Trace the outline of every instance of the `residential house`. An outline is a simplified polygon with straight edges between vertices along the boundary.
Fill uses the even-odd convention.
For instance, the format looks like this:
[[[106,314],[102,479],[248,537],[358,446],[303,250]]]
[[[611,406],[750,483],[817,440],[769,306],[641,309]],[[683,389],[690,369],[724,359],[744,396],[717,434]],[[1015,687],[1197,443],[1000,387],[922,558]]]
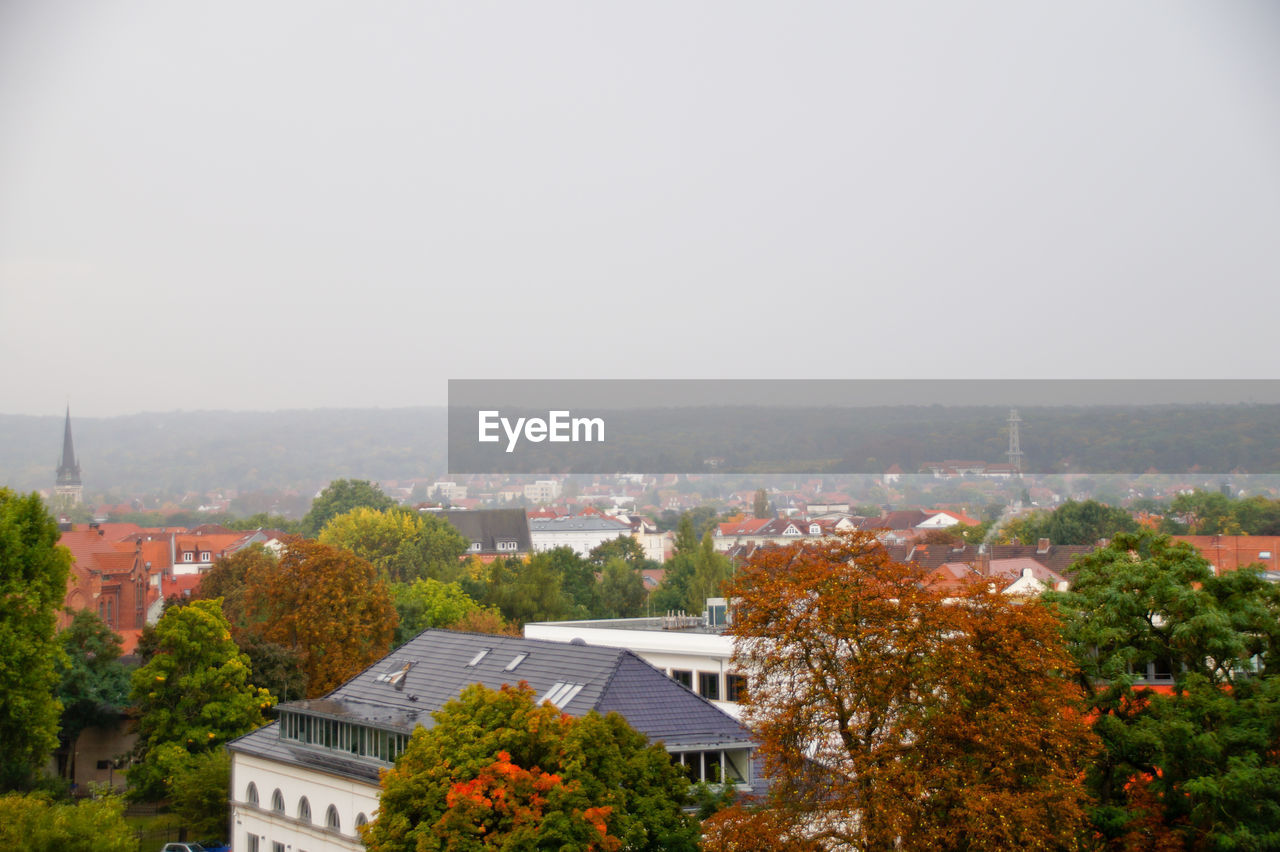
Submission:
[[[354,852],[363,848],[356,829],[377,815],[380,771],[390,768],[417,727],[434,725],[432,714],[473,682],[496,689],[505,684],[527,682],[540,698],[571,715],[617,712],[653,742],[658,742],[697,779],[728,778],[747,790],[759,784],[752,765],[754,744],[748,731],[714,705],[674,681],[629,650],[572,643],[430,629],[324,697],[278,705],[279,720],[227,744],[232,755],[231,804],[234,852],[288,849],[321,852]]]
[[[440,515],[461,533],[469,542],[467,554],[489,559],[499,556],[507,557],[528,555],[533,549],[528,519],[523,509],[509,509],[477,510],[454,510],[441,512]]]
[[[621,537],[630,537],[632,531],[630,523],[596,513],[575,516],[565,516],[553,518],[533,518],[528,521],[534,551],[539,552],[567,545],[580,555],[585,556],[602,543]]]

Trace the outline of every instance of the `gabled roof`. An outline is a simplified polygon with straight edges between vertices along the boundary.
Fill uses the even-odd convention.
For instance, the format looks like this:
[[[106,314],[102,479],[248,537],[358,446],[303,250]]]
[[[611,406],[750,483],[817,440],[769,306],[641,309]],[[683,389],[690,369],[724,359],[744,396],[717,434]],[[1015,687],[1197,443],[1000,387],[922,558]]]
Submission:
[[[874,523],[876,528],[886,528],[892,530],[909,530],[914,528],[925,521],[929,516],[917,509],[911,510],[900,510],[887,513]]]
[[[452,511],[439,513],[457,530],[472,543],[480,543],[482,552],[496,552],[498,541],[516,541],[518,552],[530,552],[532,547],[528,520],[523,509],[509,509]]]
[[[748,729],[708,701],[684,688],[629,650],[513,637],[429,629],[322,698],[281,704],[281,708],[408,732],[419,725],[429,728],[435,724],[431,714],[459,695],[464,687],[477,682],[496,690],[504,684],[529,683],[541,700],[559,683],[579,687],[559,708],[568,715],[582,716],[593,710],[618,713],[652,741],[663,741],[669,748],[754,747]],[[275,723],[229,743],[230,749],[291,762],[308,763],[298,748],[281,743]],[[332,767],[345,775],[356,770]]]
[[[630,532],[630,525],[607,516],[563,516],[554,518],[530,518],[529,523],[530,532],[608,531]]]
[[[739,521],[721,523],[717,525],[718,535],[723,536],[736,536],[753,534],[769,523],[771,519],[767,518],[752,518]]]

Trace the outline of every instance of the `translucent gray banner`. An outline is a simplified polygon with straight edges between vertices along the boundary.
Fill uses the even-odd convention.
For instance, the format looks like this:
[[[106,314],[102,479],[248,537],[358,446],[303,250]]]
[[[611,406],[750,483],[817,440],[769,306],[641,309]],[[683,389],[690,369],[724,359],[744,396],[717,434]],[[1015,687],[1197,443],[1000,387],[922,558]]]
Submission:
[[[996,476],[1070,471],[1095,473],[1280,472],[1280,380],[1179,381],[1109,380],[988,381],[788,380],[450,380],[449,385],[449,470],[453,473],[881,473],[894,467],[908,474],[945,470],[950,474]]]

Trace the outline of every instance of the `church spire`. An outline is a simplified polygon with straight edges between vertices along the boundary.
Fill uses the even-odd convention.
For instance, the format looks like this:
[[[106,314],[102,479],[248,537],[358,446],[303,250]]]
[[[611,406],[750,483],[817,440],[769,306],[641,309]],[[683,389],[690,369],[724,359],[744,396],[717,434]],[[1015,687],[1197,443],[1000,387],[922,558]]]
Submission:
[[[59,497],[68,498],[72,504],[79,504],[82,498],[81,468],[76,458],[73,444],[68,404],[66,415],[62,454],[57,471],[57,476],[55,492]]]

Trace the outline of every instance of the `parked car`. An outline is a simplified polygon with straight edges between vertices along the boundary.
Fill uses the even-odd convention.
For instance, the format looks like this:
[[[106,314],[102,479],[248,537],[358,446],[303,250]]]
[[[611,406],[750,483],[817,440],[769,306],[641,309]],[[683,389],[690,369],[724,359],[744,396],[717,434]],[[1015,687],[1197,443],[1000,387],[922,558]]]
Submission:
[[[172,842],[167,844],[162,848],[161,852],[210,852],[204,846],[198,843],[190,842]]]

